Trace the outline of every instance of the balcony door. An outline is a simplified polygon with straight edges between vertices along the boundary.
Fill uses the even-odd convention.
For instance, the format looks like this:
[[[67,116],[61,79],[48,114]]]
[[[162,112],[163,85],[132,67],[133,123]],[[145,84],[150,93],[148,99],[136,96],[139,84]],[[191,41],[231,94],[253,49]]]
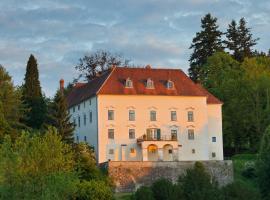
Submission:
[[[160,129],[154,128],[151,128],[147,129],[147,140],[160,140],[161,138],[161,133]]]

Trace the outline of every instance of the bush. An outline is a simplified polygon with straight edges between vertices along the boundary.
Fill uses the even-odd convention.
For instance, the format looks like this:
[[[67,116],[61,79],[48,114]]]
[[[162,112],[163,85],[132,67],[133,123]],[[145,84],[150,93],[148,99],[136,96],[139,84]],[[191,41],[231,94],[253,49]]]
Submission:
[[[76,200],[109,200],[113,199],[113,194],[111,188],[103,181],[91,180],[89,181],[82,181],[82,182],[78,184],[78,188]]]
[[[152,192],[151,188],[144,186],[142,186],[132,195],[131,199],[134,200],[155,200],[153,196],[153,192]]]
[[[174,190],[174,186],[173,186],[172,182],[166,179],[162,178],[154,182],[152,186],[153,195],[156,200],[169,200],[172,195]]]
[[[256,200],[260,199],[259,194],[253,189],[247,186],[242,183],[238,182],[234,182],[234,183],[228,185],[222,188],[222,192],[224,199],[225,200],[242,200],[247,199],[252,200]]]

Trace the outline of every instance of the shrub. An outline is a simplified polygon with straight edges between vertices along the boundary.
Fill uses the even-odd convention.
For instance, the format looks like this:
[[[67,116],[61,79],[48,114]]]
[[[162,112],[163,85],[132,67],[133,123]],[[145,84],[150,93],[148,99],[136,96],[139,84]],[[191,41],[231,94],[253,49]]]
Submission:
[[[91,180],[89,181],[82,181],[82,182],[78,184],[78,188],[76,200],[109,200],[113,199],[113,194],[111,188],[103,181]]]
[[[132,195],[131,199],[134,200],[155,200],[153,196],[153,192],[152,192],[151,188],[144,186],[142,186]]]
[[[222,188],[222,192],[224,199],[225,200],[242,200],[247,199],[252,200],[256,200],[260,199],[260,198],[257,192],[249,187],[240,182],[235,182],[233,183],[228,185]]]
[[[171,181],[167,180],[168,179],[161,178],[153,183],[151,188],[152,188],[154,198],[157,200],[169,200],[173,193],[174,189],[174,187]]]

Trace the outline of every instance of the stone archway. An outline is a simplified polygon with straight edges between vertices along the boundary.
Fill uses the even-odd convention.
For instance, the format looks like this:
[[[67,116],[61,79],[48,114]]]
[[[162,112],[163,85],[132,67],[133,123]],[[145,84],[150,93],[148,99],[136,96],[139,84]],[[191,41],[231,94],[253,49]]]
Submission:
[[[151,144],[147,147],[148,161],[158,161],[158,147],[156,145],[152,144]]]
[[[163,146],[163,161],[173,161],[173,146],[169,144],[167,144]]]

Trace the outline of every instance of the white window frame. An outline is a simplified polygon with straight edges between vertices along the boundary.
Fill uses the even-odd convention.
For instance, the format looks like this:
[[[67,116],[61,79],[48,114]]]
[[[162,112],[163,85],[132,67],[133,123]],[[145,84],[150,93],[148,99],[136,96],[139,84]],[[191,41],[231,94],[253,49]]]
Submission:
[[[135,116],[135,110],[129,110],[129,121],[135,121],[136,117]]]
[[[109,121],[114,120],[114,110],[108,110],[108,120],[111,120]]]
[[[150,121],[157,121],[157,115],[156,117],[157,113],[155,110],[151,110],[150,113]]]
[[[189,111],[187,112],[188,122],[194,122],[194,112],[193,111]]]
[[[175,111],[171,111],[171,121],[177,121],[177,112]]]

